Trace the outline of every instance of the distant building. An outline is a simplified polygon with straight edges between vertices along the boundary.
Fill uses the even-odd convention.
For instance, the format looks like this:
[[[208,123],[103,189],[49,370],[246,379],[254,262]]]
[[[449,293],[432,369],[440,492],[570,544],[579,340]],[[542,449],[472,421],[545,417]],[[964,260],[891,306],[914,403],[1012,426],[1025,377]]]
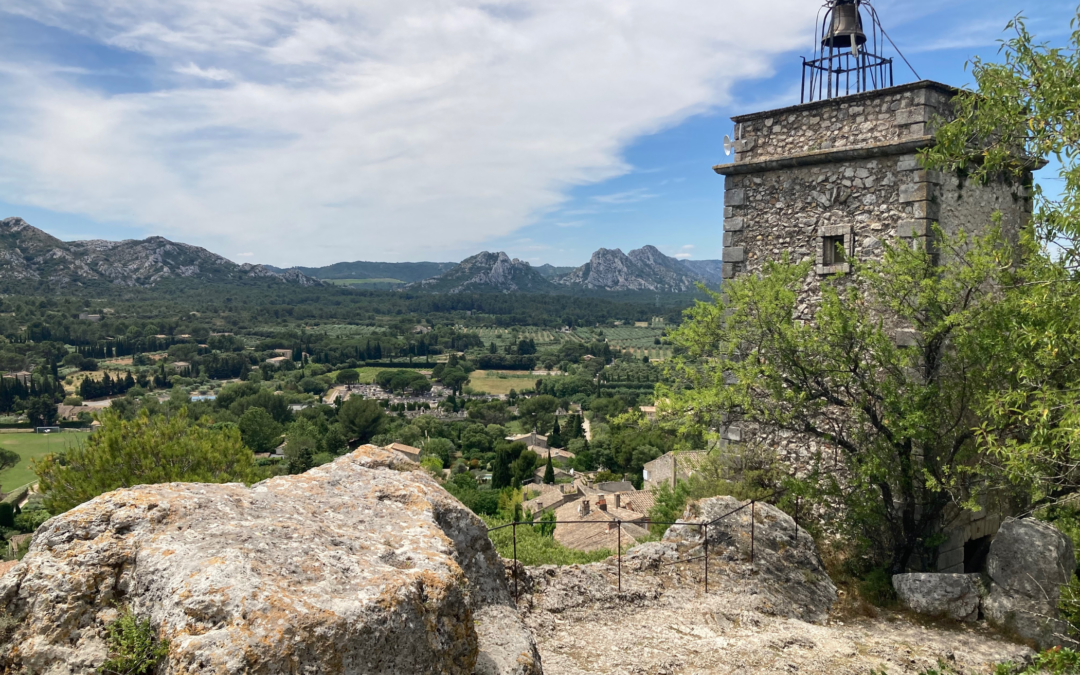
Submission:
[[[101,320],[101,316],[98,314],[94,314],[80,313],[78,316],[79,320],[94,322],[97,322]]]
[[[536,447],[544,450],[548,449],[548,437],[534,431],[527,434],[523,434],[514,436],[506,437],[506,440],[512,442],[524,442],[530,449]]]
[[[673,476],[678,480],[687,480],[697,469],[708,453],[701,451],[676,452],[669,452],[654,460],[645,464],[643,469],[644,489],[649,490],[662,484],[672,485]]]
[[[394,452],[405,459],[414,462],[419,463],[420,460],[421,450],[417,448],[400,443],[395,442],[385,447]]]
[[[585,497],[556,509],[556,519],[561,522],[556,526],[555,539],[563,545],[577,550],[588,551],[602,549],[616,550],[620,543],[624,546],[631,546],[649,535],[647,511],[630,510],[619,495],[601,495],[596,497]]]
[[[66,421],[77,421],[81,413],[92,414],[101,409],[87,406],[57,405],[57,414],[59,420]]]

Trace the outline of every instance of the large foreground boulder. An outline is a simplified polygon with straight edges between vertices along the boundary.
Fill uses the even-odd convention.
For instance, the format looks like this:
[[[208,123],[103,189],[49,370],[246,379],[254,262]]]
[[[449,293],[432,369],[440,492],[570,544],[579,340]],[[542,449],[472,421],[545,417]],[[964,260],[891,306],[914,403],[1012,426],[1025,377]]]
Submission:
[[[707,528],[689,524],[674,525],[665,533],[664,540],[670,542],[702,538],[703,530],[707,529],[710,555],[734,554],[748,560],[753,552],[754,571],[766,581],[764,585],[772,596],[775,613],[817,623],[824,622],[837,596],[837,590],[824,568],[812,537],[803,529],[796,530],[794,520],[780,509],[766,503],[756,503],[753,507],[731,497],[713,497],[690,504],[682,519],[688,523],[709,523]]]
[[[1051,525],[1032,519],[1006,519],[991,543],[987,561],[987,573],[991,580],[990,593],[983,603],[983,612],[991,622],[1036,642],[1044,649],[1064,643],[1060,636],[1066,632],[1067,625],[1058,619],[1057,607],[1061,586],[1068,583],[1075,571],[1075,555],[1071,540]]]
[[[106,627],[121,605],[148,619],[170,646],[158,673],[274,674],[297,673],[540,673],[540,661],[531,635],[517,616],[499,559],[486,535],[484,524],[422,471],[388,451],[368,446],[301,475],[274,478],[249,488],[242,485],[171,484],[140,486],[103,495],[43,524],[24,560],[0,579],[0,609],[21,623],[0,654],[0,672],[52,674],[93,674],[107,656]]]
[[[976,621],[979,617],[979,612],[981,589],[980,574],[911,573],[894,575],[892,579],[893,586],[901,603],[913,611],[930,616],[948,617],[960,621]]]

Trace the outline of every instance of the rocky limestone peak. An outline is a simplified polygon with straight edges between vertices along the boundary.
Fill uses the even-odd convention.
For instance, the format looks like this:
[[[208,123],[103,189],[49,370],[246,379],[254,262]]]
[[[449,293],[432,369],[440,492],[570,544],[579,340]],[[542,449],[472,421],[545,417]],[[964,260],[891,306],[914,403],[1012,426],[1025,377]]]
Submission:
[[[0,222],[0,277],[0,283],[29,281],[44,282],[56,287],[102,283],[126,286],[152,286],[165,279],[178,277],[211,282],[236,282],[244,279],[266,277],[289,283],[308,285],[319,283],[297,272],[289,275],[277,275],[264,270],[254,273],[221,256],[202,248],[155,236],[140,240],[107,241],[99,239],[63,242],[30,225],[20,218],[7,218]]]
[[[531,292],[549,290],[552,284],[526,262],[515,258],[511,258],[504,252],[492,252],[484,251],[464,260],[456,266],[437,276],[408,286],[432,291],[454,293],[478,291],[507,293],[516,291]]]
[[[46,522],[38,531],[25,558],[0,578],[0,609],[20,623],[0,654],[0,672],[96,673],[106,656],[105,627],[117,617],[118,602],[149,621],[169,643],[168,654],[156,672],[284,675],[288,673],[423,673],[541,675],[540,663],[533,638],[516,613],[501,563],[482,521],[415,465],[384,449],[366,446],[302,475],[276,477],[247,488],[240,484],[150,484],[106,493]]]

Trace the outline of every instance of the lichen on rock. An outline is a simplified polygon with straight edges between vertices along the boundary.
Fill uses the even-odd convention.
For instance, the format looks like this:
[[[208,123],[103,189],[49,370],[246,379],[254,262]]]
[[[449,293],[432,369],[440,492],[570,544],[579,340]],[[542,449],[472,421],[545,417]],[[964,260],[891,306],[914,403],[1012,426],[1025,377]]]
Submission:
[[[106,656],[105,628],[120,602],[154,623],[170,647],[160,673],[397,673],[412,672],[540,674],[540,663],[531,635],[517,616],[499,560],[481,521],[425,474],[385,450],[366,445],[351,454],[301,475],[274,478],[252,486],[171,483],[118,490],[98,497],[42,525],[26,558],[0,579],[0,609],[21,620],[11,648],[0,656],[0,672],[93,673]]]

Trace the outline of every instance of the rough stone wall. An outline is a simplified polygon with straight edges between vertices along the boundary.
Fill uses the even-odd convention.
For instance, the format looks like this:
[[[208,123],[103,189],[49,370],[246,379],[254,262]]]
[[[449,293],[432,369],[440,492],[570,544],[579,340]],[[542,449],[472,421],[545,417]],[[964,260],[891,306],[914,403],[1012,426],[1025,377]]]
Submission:
[[[935,83],[921,82],[912,84],[796,106],[779,110],[746,115],[733,118],[736,125],[736,162],[750,162],[807,153],[906,141],[927,136],[929,123],[937,116],[947,117],[955,90]]]
[[[933,144],[931,121],[949,117],[954,89],[930,81],[733,118],[737,125],[735,163],[714,167],[725,179],[723,278],[761,271],[766,263],[787,256],[791,262],[811,261],[815,267],[807,279],[797,312],[809,316],[820,301],[820,282],[828,276],[848,274],[851,260],[880,259],[885,240],[925,238],[937,222],[946,234],[983,232],[992,223],[994,212],[1000,212],[1005,235],[1013,235],[1028,221],[1031,211],[1030,195],[1023,185],[1002,180],[985,185],[921,168],[916,150]],[[797,434],[763,429],[741,422],[723,430],[724,440],[771,447],[798,472],[818,452],[827,460],[835,451],[824,444]],[[939,570],[963,570],[964,542],[996,531],[998,518],[963,517],[947,526],[948,541],[939,552]],[[843,247],[843,260],[830,260],[837,243]]]
[[[792,261],[814,260],[818,275],[848,272],[847,265],[823,266],[824,236],[845,236],[845,253],[859,260],[875,259],[883,253],[881,244],[884,239],[925,237],[937,221],[946,233],[982,231],[991,224],[994,211],[1002,212],[1004,229],[1016,233],[1030,214],[1029,194],[1023,187],[1002,182],[983,185],[921,168],[914,153],[766,171],[725,177],[727,213],[724,236],[724,277],[729,278],[741,273],[759,271],[767,261],[780,259],[786,253]]]

